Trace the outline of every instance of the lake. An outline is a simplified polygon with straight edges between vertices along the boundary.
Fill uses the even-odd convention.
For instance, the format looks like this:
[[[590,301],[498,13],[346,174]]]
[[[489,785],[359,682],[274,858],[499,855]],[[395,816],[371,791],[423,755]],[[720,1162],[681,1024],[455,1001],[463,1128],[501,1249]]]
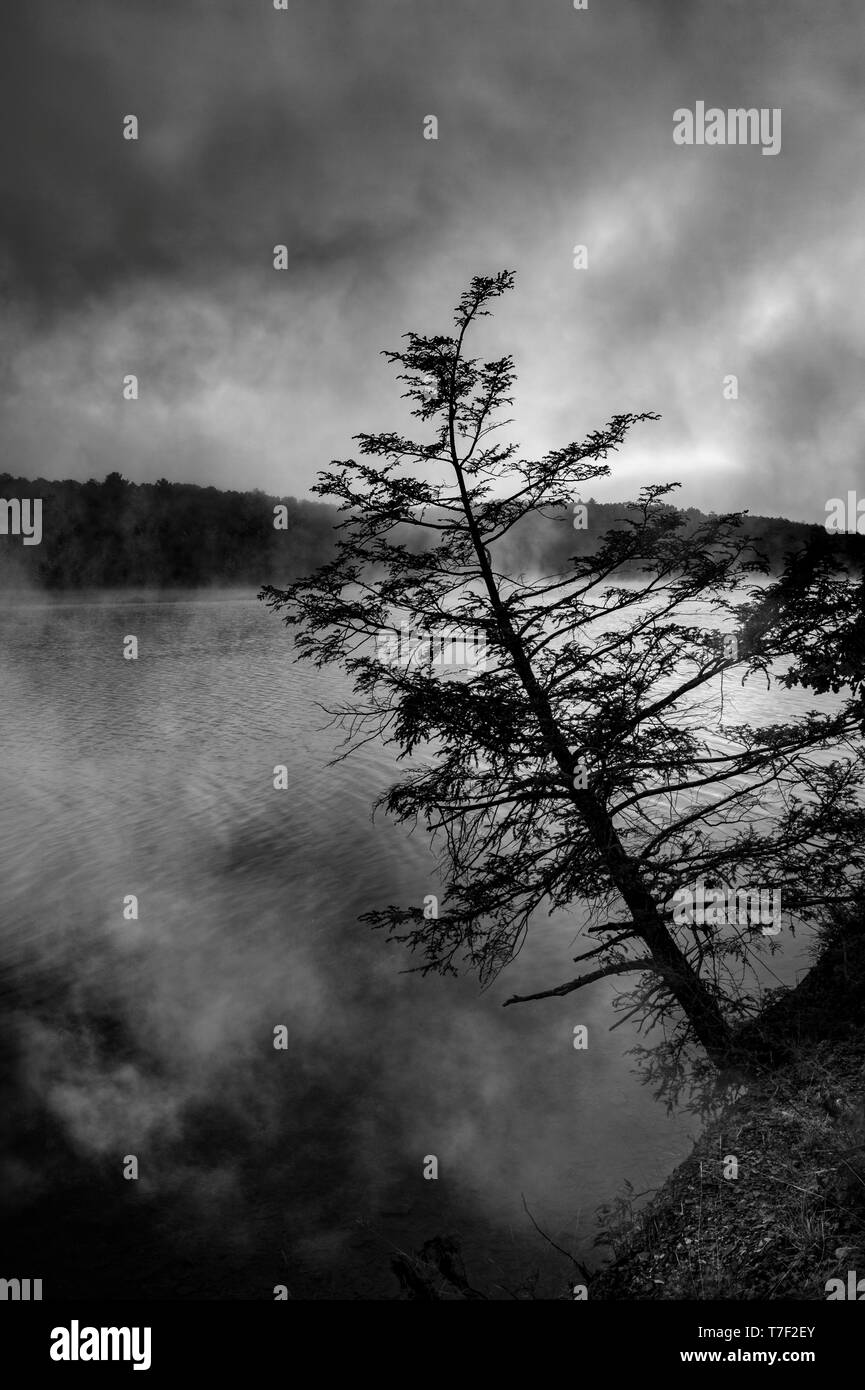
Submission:
[[[0,608],[3,756],[0,765],[0,984],[3,990],[5,1273],[44,1279],[44,1296],[269,1299],[281,1283],[293,1298],[394,1298],[391,1256],[441,1233],[460,1239],[471,1284],[502,1299],[536,1269],[539,1295],[559,1294],[573,1271],[532,1229],[522,1198],[545,1233],[577,1255],[591,1254],[596,1208],[630,1180],[638,1192],[657,1186],[688,1150],[699,1122],[686,1112],[671,1118],[634,1073],[629,1025],[609,1031],[615,982],[603,982],[580,994],[503,1010],[505,997],[559,983],[572,975],[579,913],[540,921],[515,964],[484,994],[473,980],[406,974],[412,958],[355,919],[365,910],[442,891],[425,837],[370,816],[371,803],[395,773],[391,754],[376,745],[331,768],[335,737],[319,707],[349,692],[342,675],[295,662],[287,629],[250,594],[206,594],[169,600],[116,595]],[[751,686],[728,695],[743,711],[777,718],[779,697]],[[808,964],[803,940],[786,944],[782,972],[788,980]],[[139,660],[123,660],[123,638],[138,637]],[[794,692],[783,699],[791,710],[821,703]],[[572,1047],[577,1023],[590,1028],[587,1051]],[[276,764],[288,767],[289,789],[272,788]],[[422,1176],[427,1155],[438,1157],[437,1181]],[[128,894],[138,897],[138,921],[123,916]],[[274,1049],[274,1028],[287,1029],[287,1047]]]

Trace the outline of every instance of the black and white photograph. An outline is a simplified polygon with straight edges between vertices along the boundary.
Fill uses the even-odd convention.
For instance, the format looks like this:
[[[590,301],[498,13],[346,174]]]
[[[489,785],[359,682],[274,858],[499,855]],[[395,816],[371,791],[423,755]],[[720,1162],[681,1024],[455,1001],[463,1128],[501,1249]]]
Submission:
[[[267,1303],[272,1325],[299,1328],[290,1302],[554,1302],[574,1338],[641,1305],[689,1307],[665,1361],[820,1362],[814,1319],[826,1303],[865,1300],[865,9],[840,0],[9,0],[2,15],[0,157],[0,942],[0,1320],[10,1327],[26,1303],[59,1307],[32,1365],[115,1360],[158,1372],[157,1305]],[[92,1326],[75,1302],[107,1309]]]

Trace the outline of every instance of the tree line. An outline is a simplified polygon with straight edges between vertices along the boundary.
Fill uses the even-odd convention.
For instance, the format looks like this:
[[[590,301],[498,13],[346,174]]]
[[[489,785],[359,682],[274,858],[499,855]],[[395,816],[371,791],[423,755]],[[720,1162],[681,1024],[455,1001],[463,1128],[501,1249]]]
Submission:
[[[32,479],[0,473],[0,498],[40,497],[43,501],[43,540],[39,546],[25,546],[13,536],[0,537],[0,581],[5,589],[37,587],[49,590],[138,586],[188,588],[279,583],[327,563],[334,556],[339,514],[333,504],[268,494],[260,490],[227,490],[159,479],[156,483],[135,484],[113,471],[102,481]],[[585,529],[575,530],[567,509],[526,515],[510,532],[500,555],[510,570],[559,570],[570,555],[586,555],[595,550],[608,530],[637,515],[636,505],[586,499]],[[741,533],[760,545],[773,572],[781,572],[785,553],[808,543],[824,528],[778,518],[745,515]],[[854,535],[836,537],[836,553],[861,564],[865,538]],[[695,507],[681,510],[686,531],[694,531],[708,519]],[[285,506],[285,529],[274,528],[274,507]],[[402,536],[411,550],[424,547],[407,534]]]
[[[15,536],[0,537],[0,581],[5,589],[37,587],[52,591],[83,588],[249,586],[286,578],[325,562],[333,550],[335,511],[330,505],[289,497],[273,497],[259,490],[230,491],[159,479],[155,484],[135,484],[113,471],[101,482],[31,480],[0,474],[0,498],[40,497],[43,502],[43,540],[39,546],[25,546]],[[284,506],[285,528],[274,528],[274,507]]]

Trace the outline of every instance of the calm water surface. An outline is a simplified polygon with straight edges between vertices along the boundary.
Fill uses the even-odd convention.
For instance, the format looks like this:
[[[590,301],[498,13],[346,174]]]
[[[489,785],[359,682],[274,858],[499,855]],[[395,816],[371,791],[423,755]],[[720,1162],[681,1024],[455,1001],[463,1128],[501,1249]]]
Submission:
[[[377,747],[330,768],[335,736],[320,708],[348,691],[342,676],[294,662],[286,628],[250,596],[164,602],[116,596],[107,601],[27,604],[0,609],[0,660],[3,758],[0,762],[0,983],[4,997],[5,1194],[12,1207],[5,1247],[51,1296],[269,1298],[279,1282],[296,1298],[393,1298],[390,1256],[441,1232],[460,1237],[471,1281],[496,1297],[538,1268],[543,1292],[559,1292],[571,1269],[533,1233],[520,1198],[555,1241],[584,1254],[596,1230],[595,1208],[631,1180],[638,1191],[654,1187],[687,1151],[698,1122],[686,1114],[671,1118],[632,1071],[628,1027],[609,1032],[612,986],[603,983],[578,996],[503,1010],[502,999],[570,977],[580,915],[541,920],[516,964],[485,994],[472,979],[444,980],[404,972],[412,959],[355,919],[371,906],[415,901],[440,888],[426,840],[370,815],[371,802],[394,775],[390,754]],[[777,700],[752,689],[735,697],[751,716],[778,717]],[[780,972],[789,978],[808,961],[801,941],[788,946]],[[589,1051],[571,1046],[574,1023],[590,1025]],[[288,765],[290,790],[272,790],[273,767]],[[121,659],[126,634],[139,638],[139,661]],[[422,1179],[424,1156],[439,1158],[438,1182]],[[124,921],[123,900],[138,895],[139,921]],[[128,1155],[138,1158],[138,1182],[122,1178]],[[288,1029],[287,1050],[272,1047],[277,1026]],[[791,695],[791,710],[816,702]]]

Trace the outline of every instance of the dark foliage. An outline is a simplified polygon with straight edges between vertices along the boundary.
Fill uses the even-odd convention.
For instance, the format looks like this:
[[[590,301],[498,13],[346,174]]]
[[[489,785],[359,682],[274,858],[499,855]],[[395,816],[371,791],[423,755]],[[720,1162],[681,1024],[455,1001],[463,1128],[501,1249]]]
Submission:
[[[28,547],[13,536],[0,537],[0,581],[5,589],[38,587],[50,590],[139,586],[174,588],[260,584],[265,579],[287,578],[326,561],[333,551],[334,508],[311,501],[272,497],[260,491],[229,492],[159,479],[155,484],[134,484],[114,471],[101,482],[30,480],[0,474],[0,497],[43,499],[42,543]],[[279,503],[287,508],[287,528],[274,529],[274,507]]]

